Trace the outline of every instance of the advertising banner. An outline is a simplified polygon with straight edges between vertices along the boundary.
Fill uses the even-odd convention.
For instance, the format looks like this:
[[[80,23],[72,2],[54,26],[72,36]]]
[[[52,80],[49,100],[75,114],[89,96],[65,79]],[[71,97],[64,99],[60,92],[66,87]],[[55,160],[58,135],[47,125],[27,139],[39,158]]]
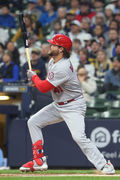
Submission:
[[[96,145],[102,153],[106,159],[109,159],[116,167],[120,167],[120,119],[99,119],[97,120],[90,120],[86,121],[86,132],[87,134],[90,138]]]

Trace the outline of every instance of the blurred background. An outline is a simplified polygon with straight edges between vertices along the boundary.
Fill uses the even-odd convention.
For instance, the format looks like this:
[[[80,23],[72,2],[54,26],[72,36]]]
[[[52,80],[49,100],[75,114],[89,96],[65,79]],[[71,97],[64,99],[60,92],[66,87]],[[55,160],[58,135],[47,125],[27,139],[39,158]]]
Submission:
[[[32,69],[34,69],[40,78],[44,80],[46,78],[49,59],[48,55],[49,47],[47,40],[52,38],[55,34],[60,33],[68,35],[73,42],[70,59],[79,79],[87,105],[86,120],[86,134],[95,142],[97,146],[107,159],[110,159],[113,164],[116,168],[120,167],[120,111],[120,0],[53,0],[0,0],[0,169],[17,168],[32,158],[31,146],[31,142],[26,124],[29,117],[48,104],[52,102],[52,98],[50,93],[41,93],[35,88],[28,84],[27,79],[26,72],[28,68],[26,57],[18,15],[23,12],[29,40],[29,49],[31,56]],[[87,160],[72,139],[68,130],[64,122],[59,124],[46,127],[43,131],[46,140],[44,145],[45,153],[49,155],[48,164],[50,167],[61,168],[92,168],[92,166]]]

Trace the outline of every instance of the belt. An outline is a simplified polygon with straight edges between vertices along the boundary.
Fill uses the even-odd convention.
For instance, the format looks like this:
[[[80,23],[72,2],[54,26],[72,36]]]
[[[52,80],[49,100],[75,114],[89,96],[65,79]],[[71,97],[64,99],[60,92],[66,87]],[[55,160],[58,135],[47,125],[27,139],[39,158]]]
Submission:
[[[71,102],[75,100],[76,99],[72,99],[67,101],[61,102],[56,103],[59,105],[64,105]]]

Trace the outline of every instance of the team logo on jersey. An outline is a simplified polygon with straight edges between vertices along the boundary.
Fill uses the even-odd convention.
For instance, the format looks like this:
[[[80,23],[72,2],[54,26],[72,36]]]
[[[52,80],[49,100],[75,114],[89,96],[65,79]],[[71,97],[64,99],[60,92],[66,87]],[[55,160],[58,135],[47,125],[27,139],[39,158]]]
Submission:
[[[52,72],[48,73],[48,79],[51,80],[53,79],[54,75],[54,74],[55,73]]]
[[[59,86],[54,88],[54,93],[59,94],[63,92],[63,89]]]

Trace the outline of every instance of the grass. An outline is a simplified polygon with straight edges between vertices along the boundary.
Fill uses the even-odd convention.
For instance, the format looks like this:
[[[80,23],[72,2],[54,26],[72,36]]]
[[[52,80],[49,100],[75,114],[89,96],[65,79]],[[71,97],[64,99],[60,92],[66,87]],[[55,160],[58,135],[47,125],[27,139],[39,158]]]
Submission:
[[[90,174],[95,174],[96,170],[94,169],[86,170],[72,169],[65,169],[67,170],[61,169],[56,169],[58,170],[54,169],[50,169],[46,171],[35,171],[34,174]],[[15,169],[16,170],[12,169],[10,170],[0,170],[0,174],[24,174],[20,171]],[[120,170],[116,170],[116,174],[120,174]],[[33,174],[32,172],[29,172],[29,174]]]
[[[75,170],[77,169],[71,170],[73,169],[69,170],[63,170],[65,169],[55,170],[56,169],[52,170],[48,169],[50,170],[44,171],[35,171],[34,174],[81,174],[79,173],[84,174],[82,173],[87,174],[85,173],[89,174],[87,173],[92,174],[94,173],[94,170]],[[0,174],[23,174],[21,171],[17,170],[0,170]],[[32,175],[32,172],[28,172],[31,173]]]
[[[70,169],[72,170],[50,170],[38,172],[31,173],[33,172],[25,173],[23,173],[18,170],[0,170],[0,180],[120,180],[120,176],[119,177],[115,176],[93,176],[96,174],[96,170],[75,170]],[[117,170],[116,173],[118,175],[120,175],[120,174],[120,170]],[[58,175],[63,174],[61,175],[65,174],[67,175],[63,177],[61,176],[57,176],[58,173]],[[54,175],[55,175],[54,177],[50,177],[49,174]],[[90,174],[90,176],[86,176],[86,174]],[[2,174],[5,174],[5,176],[2,176]],[[82,176],[79,176],[79,174],[82,174]],[[22,175],[24,175],[23,177],[19,177]],[[48,175],[49,176],[44,176],[44,175]],[[13,176],[10,175],[12,174]],[[70,175],[71,173],[71,177]],[[78,177],[77,175],[78,173]],[[39,176],[40,175],[42,176]],[[73,176],[74,175],[76,176]]]
[[[1,177],[0,180],[119,180],[120,178],[120,177],[86,177],[82,176],[80,177]]]

